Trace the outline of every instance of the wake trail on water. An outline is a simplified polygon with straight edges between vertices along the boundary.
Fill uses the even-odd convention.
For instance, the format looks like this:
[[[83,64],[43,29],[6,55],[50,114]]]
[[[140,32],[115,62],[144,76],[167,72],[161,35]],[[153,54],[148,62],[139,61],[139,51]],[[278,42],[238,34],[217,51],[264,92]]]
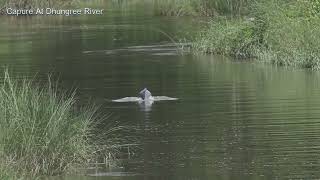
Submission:
[[[146,100],[141,99],[143,98],[137,97],[124,97],[124,98],[112,100],[112,102],[142,102]],[[178,100],[178,98],[174,98],[166,96],[152,96],[151,98],[146,101],[169,101]]]

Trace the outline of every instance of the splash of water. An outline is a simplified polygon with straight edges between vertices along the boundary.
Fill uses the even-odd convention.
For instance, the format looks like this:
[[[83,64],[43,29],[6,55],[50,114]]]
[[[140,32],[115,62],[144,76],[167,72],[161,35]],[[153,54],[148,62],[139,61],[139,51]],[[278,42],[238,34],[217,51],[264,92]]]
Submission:
[[[147,100],[143,100],[142,98],[138,97],[126,97],[119,99],[112,100],[112,102],[142,102],[147,101],[151,102],[156,101],[169,101],[178,100],[178,98],[174,98],[166,96],[152,96],[151,98]]]

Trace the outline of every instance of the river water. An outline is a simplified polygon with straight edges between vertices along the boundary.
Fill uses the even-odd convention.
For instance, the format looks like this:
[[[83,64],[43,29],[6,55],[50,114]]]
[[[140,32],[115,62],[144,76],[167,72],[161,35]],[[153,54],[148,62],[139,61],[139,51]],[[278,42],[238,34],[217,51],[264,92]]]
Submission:
[[[153,179],[193,180],[212,179],[255,179],[320,179],[320,73],[312,71],[279,67],[249,61],[229,59],[217,56],[182,54],[173,44],[172,37],[198,27],[198,22],[189,18],[161,17],[152,15],[151,10],[147,7],[126,8],[122,6],[110,9],[106,4],[105,16],[53,17],[0,17],[0,59],[1,65],[9,67],[17,77],[25,76],[32,77],[45,77],[48,72],[58,76],[65,90],[77,86],[80,98],[91,99],[103,104],[101,112],[109,114],[120,123],[137,127],[142,135],[133,155],[122,161],[118,167],[102,170],[96,169],[88,172],[87,176],[70,176],[53,179],[81,179],[85,180],[98,179],[124,179],[128,180]],[[146,105],[133,102],[123,103],[114,102],[110,100],[136,96],[145,86],[156,96],[167,96],[179,99],[175,101],[161,101]]]

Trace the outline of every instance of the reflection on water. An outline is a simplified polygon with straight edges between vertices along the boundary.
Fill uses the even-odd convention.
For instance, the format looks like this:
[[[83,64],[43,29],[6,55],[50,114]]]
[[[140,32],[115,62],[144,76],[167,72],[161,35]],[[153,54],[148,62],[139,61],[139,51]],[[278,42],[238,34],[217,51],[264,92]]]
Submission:
[[[116,55],[126,54],[127,55],[131,53],[134,54],[139,54],[137,53],[145,54],[147,53],[152,55],[165,56],[175,56],[179,55],[184,52],[187,51],[190,45],[189,44],[181,43],[172,43],[168,44],[151,45],[147,46],[132,46],[124,48],[118,49],[97,50],[85,51],[81,53],[88,54],[94,54],[96,55],[97,53],[111,55],[111,54]]]
[[[17,19],[0,16],[0,63],[11,67],[17,75],[26,74],[33,78],[35,73],[46,80],[46,73],[50,71],[58,75],[65,88],[78,87],[80,100],[94,99],[103,104],[103,110],[118,118],[119,122],[127,124],[139,129],[141,134],[139,147],[133,156],[121,159],[120,169],[98,172],[105,177],[76,176],[56,177],[52,179],[81,179],[85,180],[98,179],[239,179],[247,180],[272,179],[320,179],[320,173],[320,73],[306,70],[279,68],[262,64],[234,61],[215,56],[206,56],[178,55],[175,48],[169,45],[171,41],[161,31],[176,34],[196,26],[192,20],[172,17],[159,17],[140,15],[131,11],[127,13],[109,10],[103,17],[84,17],[62,18],[57,17],[25,18]],[[153,94],[180,98],[176,101],[159,101],[152,104],[127,102],[119,103],[105,100],[136,94],[143,87],[151,88]],[[134,97],[125,101],[138,100]]]
[[[152,104],[155,102],[153,101],[142,101],[138,103],[141,110],[142,111],[148,112],[152,110]]]

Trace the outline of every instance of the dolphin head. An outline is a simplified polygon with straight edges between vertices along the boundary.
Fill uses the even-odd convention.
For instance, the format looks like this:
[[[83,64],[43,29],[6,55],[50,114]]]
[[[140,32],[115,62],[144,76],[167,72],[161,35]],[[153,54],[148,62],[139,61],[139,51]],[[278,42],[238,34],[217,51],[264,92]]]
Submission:
[[[145,88],[139,92],[139,96],[144,100],[150,98],[152,96],[150,91],[146,88]]]

